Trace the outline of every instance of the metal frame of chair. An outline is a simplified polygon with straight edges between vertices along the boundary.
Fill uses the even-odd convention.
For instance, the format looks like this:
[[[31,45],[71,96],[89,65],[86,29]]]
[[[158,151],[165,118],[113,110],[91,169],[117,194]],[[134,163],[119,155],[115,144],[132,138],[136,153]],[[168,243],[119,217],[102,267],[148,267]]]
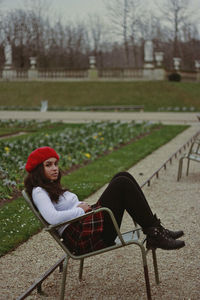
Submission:
[[[70,258],[76,260],[80,260],[79,275],[79,280],[81,280],[83,272],[84,260],[86,258],[96,255],[110,251],[123,247],[131,245],[136,245],[140,248],[141,252],[144,271],[144,275],[146,287],[147,299],[151,300],[151,290],[150,285],[148,268],[147,259],[147,255],[149,251],[144,247],[145,239],[140,237],[141,228],[137,227],[137,224],[135,223],[136,227],[134,230],[123,233],[121,233],[115,218],[111,210],[107,208],[103,207],[93,211],[89,212],[82,216],[71,220],[66,222],[60,223],[56,225],[49,225],[42,217],[39,212],[30,199],[30,198],[23,189],[22,194],[24,198],[33,212],[36,216],[41,222],[45,230],[51,234],[51,235],[65,252],[66,256],[63,263],[63,270],[61,286],[60,295],[60,300],[64,300],[67,272],[68,262]],[[58,227],[78,221],[90,215],[91,215],[96,213],[100,211],[106,211],[110,216],[115,227],[118,236],[115,242],[115,245],[111,246],[95,251],[81,255],[75,255],[71,252],[69,250],[63,242],[57,231]],[[156,283],[159,284],[159,275],[158,270],[156,253],[156,249],[152,249],[153,264],[154,268],[155,278]]]
[[[185,159],[187,159],[187,163],[186,176],[188,176],[189,172],[190,160],[198,162],[200,162],[200,139],[198,138],[194,140],[194,141],[191,145],[189,151],[181,156],[179,160],[178,172],[177,177],[177,181],[179,181],[182,175],[183,161]]]

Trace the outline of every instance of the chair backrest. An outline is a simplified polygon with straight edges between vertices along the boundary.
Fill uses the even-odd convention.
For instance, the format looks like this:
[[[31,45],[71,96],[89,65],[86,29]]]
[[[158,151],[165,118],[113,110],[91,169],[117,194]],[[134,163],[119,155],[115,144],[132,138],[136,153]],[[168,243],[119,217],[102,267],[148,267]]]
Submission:
[[[26,192],[27,191],[23,190],[22,193],[23,196],[30,208],[32,210],[35,215],[40,221],[44,227],[48,227],[49,225],[41,215],[37,208],[36,207],[31,200],[29,196]]]
[[[191,145],[189,152],[189,154],[193,154],[200,155],[200,140],[198,139],[194,140],[194,141]]]
[[[45,220],[41,215],[37,208],[36,207],[32,202],[29,196],[25,190],[23,190],[22,193],[23,196],[30,208],[35,215],[40,221],[42,224],[44,229],[49,232],[49,234],[53,237],[66,253],[70,256],[72,256],[72,254],[64,244],[63,245],[62,239],[59,235],[57,230],[55,229],[51,229],[51,225],[47,222]]]

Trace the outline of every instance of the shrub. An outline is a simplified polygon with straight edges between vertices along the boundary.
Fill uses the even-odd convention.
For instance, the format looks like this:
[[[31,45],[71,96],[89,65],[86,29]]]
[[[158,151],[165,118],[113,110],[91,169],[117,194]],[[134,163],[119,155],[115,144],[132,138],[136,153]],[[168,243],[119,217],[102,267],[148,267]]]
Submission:
[[[179,73],[173,72],[175,73],[171,73],[168,77],[169,81],[173,81],[180,82],[181,80],[181,75]]]

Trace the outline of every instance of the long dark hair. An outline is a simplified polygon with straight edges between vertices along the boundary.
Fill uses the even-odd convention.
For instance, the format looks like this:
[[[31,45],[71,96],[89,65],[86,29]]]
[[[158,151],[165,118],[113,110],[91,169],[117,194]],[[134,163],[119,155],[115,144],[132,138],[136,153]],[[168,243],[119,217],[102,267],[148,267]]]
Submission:
[[[32,200],[32,191],[34,187],[40,187],[46,190],[52,202],[58,202],[59,198],[59,196],[63,194],[68,189],[63,189],[60,182],[61,178],[61,172],[59,169],[59,174],[57,180],[53,181],[51,181],[45,176],[43,163],[41,163],[34,169],[28,174],[24,180],[25,189],[31,198]]]

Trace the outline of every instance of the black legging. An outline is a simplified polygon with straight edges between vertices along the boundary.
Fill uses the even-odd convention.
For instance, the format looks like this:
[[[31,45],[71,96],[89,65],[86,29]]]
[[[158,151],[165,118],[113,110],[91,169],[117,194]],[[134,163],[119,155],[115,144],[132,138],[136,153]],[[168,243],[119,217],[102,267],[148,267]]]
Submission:
[[[115,175],[99,199],[100,205],[111,209],[115,217],[119,227],[121,226],[122,218],[125,210],[127,211],[134,221],[140,225],[143,229],[149,227],[153,224],[154,220],[154,216],[144,195],[140,187],[132,175],[127,172],[120,172]],[[106,212],[104,215],[104,228],[102,233],[102,237],[104,241],[107,245],[112,245],[117,235],[117,234],[110,217]]]

